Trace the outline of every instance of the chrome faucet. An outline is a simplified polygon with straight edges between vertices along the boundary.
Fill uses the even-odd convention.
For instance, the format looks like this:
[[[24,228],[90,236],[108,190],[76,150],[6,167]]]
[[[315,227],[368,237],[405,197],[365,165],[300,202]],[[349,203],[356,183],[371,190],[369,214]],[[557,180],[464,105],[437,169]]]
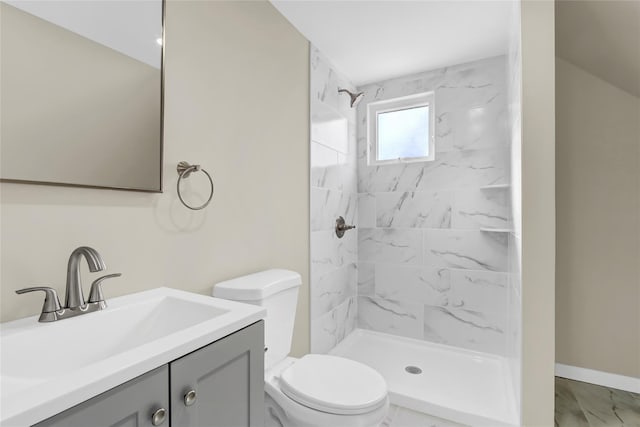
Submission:
[[[84,256],[91,272],[97,272],[106,269],[106,265],[97,251],[91,247],[82,246],[73,251],[68,261],[66,286],[65,307],[61,306],[56,290],[50,287],[39,286],[21,289],[15,292],[19,294],[36,291],[45,291],[45,299],[39,321],[44,322],[50,322],[105,309],[107,305],[102,292],[101,284],[105,279],[119,277],[121,273],[111,274],[97,278],[92,284],[88,303],[84,298],[80,274],[80,261]]]
[[[97,272],[106,269],[106,265],[99,254],[95,249],[86,246],[82,246],[74,250],[71,254],[68,262],[67,271],[65,307],[73,309],[75,308],[84,307],[86,303],[84,299],[80,274],[80,260],[84,257],[87,261],[90,272]]]

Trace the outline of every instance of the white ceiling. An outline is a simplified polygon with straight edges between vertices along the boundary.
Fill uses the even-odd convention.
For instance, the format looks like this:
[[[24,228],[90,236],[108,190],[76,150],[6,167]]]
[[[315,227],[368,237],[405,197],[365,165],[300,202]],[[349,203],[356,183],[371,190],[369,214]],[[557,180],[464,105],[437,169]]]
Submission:
[[[162,0],[93,0],[89,1],[59,0],[1,0],[8,4],[80,35],[159,69],[161,60],[161,48],[157,41],[162,35]]]
[[[640,97],[640,0],[616,1],[612,0],[598,1],[571,1],[564,0],[556,2],[556,43],[557,55],[627,92]]]
[[[390,78],[504,54],[507,50],[511,1],[454,0],[390,1],[331,1],[271,0],[272,4],[311,42],[330,59],[334,66],[357,86]]]

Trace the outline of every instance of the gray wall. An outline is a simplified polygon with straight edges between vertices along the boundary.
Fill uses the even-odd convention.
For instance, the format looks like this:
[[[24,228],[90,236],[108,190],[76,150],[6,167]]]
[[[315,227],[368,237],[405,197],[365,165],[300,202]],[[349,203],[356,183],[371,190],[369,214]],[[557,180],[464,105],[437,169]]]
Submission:
[[[309,187],[308,174],[309,47],[307,41],[267,2],[169,1],[166,10],[165,192],[157,195],[117,191],[10,184],[1,184],[1,321],[38,314],[43,300],[39,295],[15,295],[13,290],[35,284],[50,284],[63,293],[68,255],[76,246],[91,245],[102,254],[111,272],[122,272],[124,276],[104,286],[107,298],[160,286],[168,286],[209,295],[215,282],[273,266],[298,271],[304,277],[294,335],[294,354],[308,352]],[[199,163],[213,175],[217,188],[212,204],[205,210],[193,213],[181,205],[176,196],[176,163],[181,160]],[[202,176],[194,175],[185,196],[197,201],[205,197],[206,187]],[[97,275],[83,272],[85,284]]]
[[[640,98],[623,91],[562,59],[557,59],[556,77],[557,81],[556,103],[557,109],[557,220],[556,359],[558,363],[640,378],[640,197]]]
[[[521,183],[512,183],[521,187],[522,253],[522,350],[522,421],[525,426],[553,426],[554,402],[555,245],[555,66],[554,39],[554,2],[525,1],[520,3],[521,42],[522,98],[521,155],[518,160],[521,169]]]

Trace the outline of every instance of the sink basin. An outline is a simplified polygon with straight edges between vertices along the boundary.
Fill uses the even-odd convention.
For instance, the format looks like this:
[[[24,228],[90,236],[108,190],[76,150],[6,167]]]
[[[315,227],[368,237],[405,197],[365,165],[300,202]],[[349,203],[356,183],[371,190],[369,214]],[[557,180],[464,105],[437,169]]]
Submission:
[[[266,311],[260,307],[167,288],[159,288],[108,300],[107,310],[50,323],[37,323],[37,316],[2,324],[0,332],[0,382],[1,402],[0,425],[29,425],[47,418],[61,411],[212,342],[265,317]]]

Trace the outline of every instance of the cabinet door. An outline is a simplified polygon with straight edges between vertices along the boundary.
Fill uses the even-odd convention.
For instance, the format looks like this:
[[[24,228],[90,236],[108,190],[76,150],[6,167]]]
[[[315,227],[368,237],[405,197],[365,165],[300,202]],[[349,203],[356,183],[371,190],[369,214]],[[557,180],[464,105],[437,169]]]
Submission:
[[[169,409],[169,376],[167,364],[127,382],[43,421],[34,426],[37,427],[152,427],[152,414],[160,408]],[[167,418],[161,425],[168,426],[169,413]]]
[[[170,364],[171,394],[171,426],[182,427],[251,427],[263,426],[264,406],[264,321],[260,321],[175,361]],[[188,396],[196,399],[189,399],[185,396],[191,391],[195,392]]]

